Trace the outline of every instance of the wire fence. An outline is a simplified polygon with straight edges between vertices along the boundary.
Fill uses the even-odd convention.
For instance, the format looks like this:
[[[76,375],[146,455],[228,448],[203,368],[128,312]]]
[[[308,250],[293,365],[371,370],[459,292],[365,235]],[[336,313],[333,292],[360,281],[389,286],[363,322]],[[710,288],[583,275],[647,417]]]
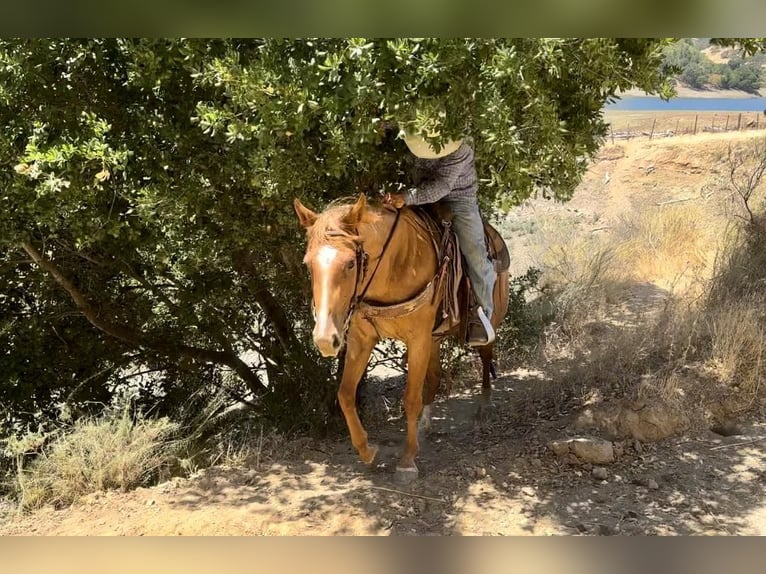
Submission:
[[[711,133],[766,129],[766,109],[764,112],[704,113],[689,113],[677,116],[665,116],[647,117],[624,123],[618,127],[610,125],[610,137],[612,144],[617,140],[629,140],[639,138],[663,138],[684,135],[695,135],[701,133]]]

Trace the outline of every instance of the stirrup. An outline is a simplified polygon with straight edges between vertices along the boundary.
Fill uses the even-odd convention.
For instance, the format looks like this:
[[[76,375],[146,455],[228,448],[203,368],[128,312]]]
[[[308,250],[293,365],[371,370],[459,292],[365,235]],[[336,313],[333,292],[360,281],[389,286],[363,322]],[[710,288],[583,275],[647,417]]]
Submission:
[[[477,306],[475,310],[474,316],[469,319],[467,331],[467,342],[468,346],[477,347],[492,344],[495,339],[495,332],[489,319],[484,312],[481,306]],[[486,338],[479,340],[472,340],[472,325],[480,325]]]

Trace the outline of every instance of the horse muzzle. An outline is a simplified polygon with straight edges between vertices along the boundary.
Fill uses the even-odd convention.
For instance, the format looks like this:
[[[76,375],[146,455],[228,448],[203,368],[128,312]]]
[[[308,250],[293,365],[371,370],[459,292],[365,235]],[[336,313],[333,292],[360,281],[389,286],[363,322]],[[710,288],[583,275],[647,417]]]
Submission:
[[[323,357],[334,357],[338,355],[342,347],[343,340],[341,334],[331,320],[324,328],[320,329],[318,324],[314,327],[313,336],[314,343]]]

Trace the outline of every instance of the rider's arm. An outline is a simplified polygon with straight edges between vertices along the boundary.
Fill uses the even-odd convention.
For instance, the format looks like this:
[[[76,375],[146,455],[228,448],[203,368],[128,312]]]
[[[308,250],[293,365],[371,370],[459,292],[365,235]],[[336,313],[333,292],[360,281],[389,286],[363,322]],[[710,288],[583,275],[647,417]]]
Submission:
[[[431,174],[418,183],[416,187],[409,189],[403,193],[404,200],[407,205],[418,205],[436,202],[451,192],[459,190],[461,175],[473,172],[473,150],[465,143],[453,153],[437,160],[418,160],[422,162],[431,161],[439,162],[436,169],[428,170]]]

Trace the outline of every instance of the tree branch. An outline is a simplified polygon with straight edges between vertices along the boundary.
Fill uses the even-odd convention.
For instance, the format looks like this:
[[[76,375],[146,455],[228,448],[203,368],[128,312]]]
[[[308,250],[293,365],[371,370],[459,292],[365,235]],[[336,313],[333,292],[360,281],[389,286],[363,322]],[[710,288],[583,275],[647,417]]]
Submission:
[[[306,359],[305,350],[296,336],[291,322],[283,306],[273,295],[266,281],[257,271],[252,254],[244,252],[234,254],[234,259],[240,271],[247,280],[254,299],[263,312],[269,324],[273,327],[274,333],[282,349],[288,353],[299,353],[302,358]]]
[[[41,252],[27,240],[21,246],[38,265],[42,269],[52,276],[57,283],[65,290],[88,321],[95,327],[105,333],[124,342],[133,347],[142,347],[165,355],[177,357],[182,356],[204,362],[227,365],[238,374],[253,392],[261,392],[267,388],[260,379],[236,354],[229,345],[224,352],[189,346],[179,343],[153,341],[143,333],[127,326],[110,321],[102,317],[70,279],[51,261],[45,258]]]

